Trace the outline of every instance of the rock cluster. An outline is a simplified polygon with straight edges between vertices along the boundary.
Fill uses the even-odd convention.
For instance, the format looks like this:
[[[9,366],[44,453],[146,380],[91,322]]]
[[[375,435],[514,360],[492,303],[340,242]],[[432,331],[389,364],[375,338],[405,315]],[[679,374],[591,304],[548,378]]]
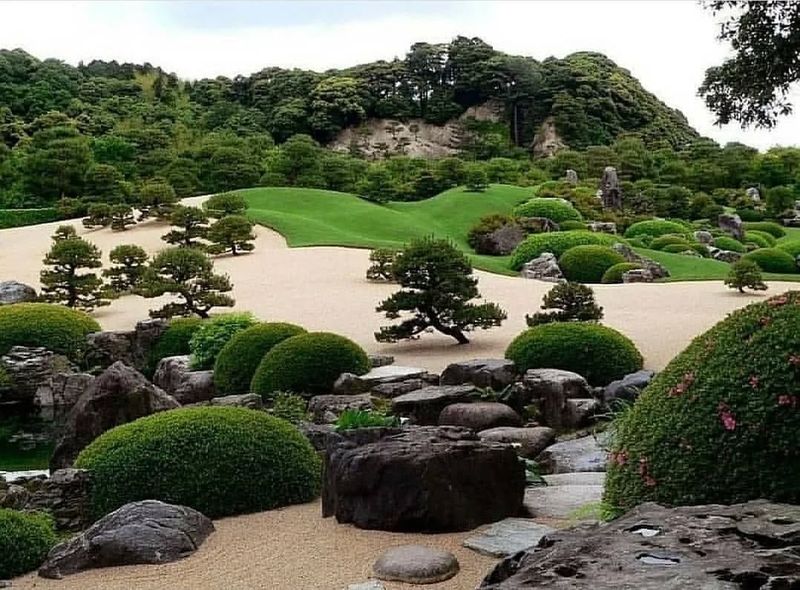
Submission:
[[[107,331],[90,334],[87,339],[88,346],[86,354],[86,362],[91,366],[107,367],[118,361],[131,366],[140,371],[144,370],[149,361],[150,351],[162,334],[166,331],[168,324],[167,320],[155,319],[139,321],[132,331]]]
[[[190,370],[190,355],[184,355],[163,358],[159,362],[153,376],[153,384],[159,387],[172,396],[181,404],[191,404],[209,400],[215,396],[217,392],[214,383],[212,370],[198,371]]]
[[[488,255],[501,256],[510,254],[526,237],[526,232],[518,223],[508,223],[490,232],[479,235],[475,247],[476,252]]]
[[[56,471],[49,477],[42,476],[19,479],[8,485],[0,478],[0,507],[21,510],[47,511],[52,515],[57,529],[65,531],[76,531],[86,528],[91,522],[90,497],[90,476],[87,471],[76,469],[62,469]]]
[[[523,278],[541,280],[551,282],[560,282],[564,280],[564,276],[562,271],[558,264],[558,258],[552,253],[546,252],[524,264],[519,274]]]
[[[718,216],[718,225],[720,229],[730,234],[736,240],[742,241],[744,237],[744,230],[741,218],[738,214],[723,213]]]
[[[636,263],[644,269],[648,271],[653,280],[665,278],[670,276],[669,271],[661,264],[653,260],[638,254],[632,248],[626,244],[620,243],[616,243],[611,247],[624,258],[626,262]]]

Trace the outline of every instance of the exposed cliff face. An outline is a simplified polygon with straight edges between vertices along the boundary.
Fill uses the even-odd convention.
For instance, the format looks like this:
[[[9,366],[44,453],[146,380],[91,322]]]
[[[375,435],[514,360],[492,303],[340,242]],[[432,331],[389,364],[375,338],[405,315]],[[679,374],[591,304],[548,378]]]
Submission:
[[[560,150],[568,148],[567,144],[563,140],[560,136],[556,127],[553,117],[548,117],[542,124],[534,137],[531,147],[534,157],[551,157]]]

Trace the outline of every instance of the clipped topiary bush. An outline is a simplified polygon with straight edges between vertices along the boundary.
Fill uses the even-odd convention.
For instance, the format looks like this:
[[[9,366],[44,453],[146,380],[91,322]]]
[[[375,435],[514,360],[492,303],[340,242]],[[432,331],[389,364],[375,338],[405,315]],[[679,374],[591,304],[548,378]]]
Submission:
[[[636,263],[622,262],[613,266],[606,270],[601,279],[601,283],[608,284],[615,284],[623,282],[622,277],[623,274],[628,271],[641,268],[641,265]]]
[[[597,245],[610,246],[616,243],[625,241],[615,235],[578,230],[573,231],[564,231],[536,234],[528,236],[514,251],[511,255],[510,267],[515,270],[520,270],[524,264],[546,252],[550,252],[559,257],[570,248],[581,245]]]
[[[593,385],[604,385],[642,368],[643,358],[631,340],[616,330],[599,324],[577,322],[545,324],[531,328],[523,332],[512,341],[506,350],[505,357],[513,361],[522,374],[529,369],[540,368],[554,368],[572,371],[582,375]]]
[[[750,240],[754,237],[760,238],[768,245],[763,247],[774,247],[777,243],[777,238],[771,235],[770,233],[758,230],[749,230],[745,232],[745,241]]]
[[[741,253],[747,252],[746,251],[745,245],[732,237],[724,236],[719,236],[714,239],[714,246],[723,250]]]
[[[565,277],[570,281],[585,283],[599,283],[607,270],[617,264],[625,262],[625,258],[608,246],[594,245],[584,245],[571,248],[560,256],[559,265]]]
[[[784,251],[794,258],[800,257],[800,240],[792,240],[794,241],[789,241],[778,244],[777,248],[778,248]]]
[[[795,258],[782,249],[774,248],[762,248],[745,254],[742,258],[753,261],[765,272],[787,274],[798,273],[798,268]]]
[[[31,571],[39,567],[44,561],[49,551],[58,541],[52,518],[48,515],[41,513],[29,513],[6,509],[0,509],[0,579],[8,579]]]
[[[672,505],[686,505],[711,503],[730,504],[760,498],[789,503],[800,503],[800,449],[797,438],[800,427],[800,361],[797,336],[800,332],[800,292],[793,291],[740,309],[697,338],[656,377],[631,408],[616,419],[604,499],[617,508],[626,510],[642,502],[651,501]]]
[[[634,238],[644,235],[648,235],[654,238],[668,234],[678,234],[680,235],[688,233],[688,228],[679,222],[657,219],[637,222],[628,227],[624,234],[626,238]]]
[[[100,331],[101,327],[96,321],[84,312],[59,305],[43,303],[18,303],[10,305],[0,306],[0,355],[5,354],[15,345],[44,347],[54,352],[65,355],[73,361],[81,361],[86,347],[86,336],[90,333]]]
[[[559,225],[561,231],[583,230],[587,230],[587,226],[585,222],[570,220],[565,220],[567,221],[560,222]]]
[[[661,251],[669,253],[683,253],[687,251],[696,252],[692,244],[672,243],[674,244],[668,244],[662,247]]]
[[[283,391],[310,395],[330,393],[332,386],[339,375],[346,372],[359,375],[367,372],[370,367],[369,359],[361,347],[343,336],[322,332],[312,332],[291,337],[276,345],[264,356],[253,377],[250,390],[267,397],[278,391]]]
[[[750,249],[765,248],[769,248],[773,246],[768,240],[762,236],[770,234],[762,234],[760,235],[756,232],[747,232],[744,238],[746,248]]]
[[[689,248],[691,243],[685,235],[667,234],[653,239],[650,244],[650,248],[656,250],[661,250],[667,246],[676,244],[683,245]]]
[[[786,235],[785,229],[779,224],[774,222],[760,221],[753,222],[744,222],[743,226],[746,231],[751,231],[753,230],[765,232],[776,238],[780,238]]]
[[[566,200],[559,198],[539,198],[537,197],[519,205],[513,209],[514,216],[519,217],[542,217],[547,218],[557,223],[561,223],[570,220],[579,222],[582,218],[581,214]]]
[[[92,472],[91,498],[94,510],[99,517],[131,501],[153,499],[193,507],[211,518],[265,510],[308,501],[316,497],[320,488],[320,460],[306,438],[289,423],[259,411],[225,407],[197,407],[160,412],[117,427],[101,435],[82,451],[75,464]]]
[[[288,323],[260,323],[238,332],[225,344],[216,359],[214,366],[214,382],[217,389],[223,395],[249,393],[251,380],[263,357],[276,345],[286,339],[307,332],[302,327]]]
[[[254,325],[258,322],[250,312],[243,313],[230,313],[214,316],[204,322],[195,332],[190,339],[189,346],[192,357],[191,362],[192,368],[198,370],[205,370],[213,368],[216,359],[221,350],[236,333]]]
[[[156,342],[150,352],[145,374],[152,377],[160,360],[169,357],[190,354],[189,342],[194,334],[200,327],[204,320],[196,317],[189,317],[185,318],[174,318],[169,322],[169,326]]]

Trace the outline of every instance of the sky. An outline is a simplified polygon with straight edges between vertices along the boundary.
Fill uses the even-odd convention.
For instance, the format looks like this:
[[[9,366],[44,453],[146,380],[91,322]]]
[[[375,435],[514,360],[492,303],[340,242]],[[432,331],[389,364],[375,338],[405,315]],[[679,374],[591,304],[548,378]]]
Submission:
[[[142,2],[108,1],[32,2],[0,1],[0,48],[22,48],[39,58],[55,57],[71,64],[96,59],[153,63],[186,79],[251,73],[268,66],[293,67],[323,70],[403,56],[414,41],[447,42],[457,35],[477,36],[505,53],[530,56],[540,60],[586,50],[602,52],[639,79],[645,87],[669,105],[682,111],[699,132],[722,143],[736,140],[763,150],[776,145],[800,145],[800,93],[795,93],[798,114],[782,119],[774,130],[741,129],[737,123],[719,128],[697,93],[706,68],[721,63],[731,50],[716,38],[718,29],[713,16],[693,0],[601,1],[503,1],[364,0],[358,1],[180,1]]]

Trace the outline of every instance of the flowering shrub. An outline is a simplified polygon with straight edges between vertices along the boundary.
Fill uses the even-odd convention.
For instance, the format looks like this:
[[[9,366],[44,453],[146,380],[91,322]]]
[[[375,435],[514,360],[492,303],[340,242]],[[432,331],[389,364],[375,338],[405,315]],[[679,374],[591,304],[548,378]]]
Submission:
[[[659,374],[631,408],[616,420],[606,483],[605,500],[615,507],[626,510],[642,502],[653,501],[674,505],[741,502],[759,497],[791,503],[800,502],[800,297],[800,291],[793,291],[738,310],[696,339]]]

